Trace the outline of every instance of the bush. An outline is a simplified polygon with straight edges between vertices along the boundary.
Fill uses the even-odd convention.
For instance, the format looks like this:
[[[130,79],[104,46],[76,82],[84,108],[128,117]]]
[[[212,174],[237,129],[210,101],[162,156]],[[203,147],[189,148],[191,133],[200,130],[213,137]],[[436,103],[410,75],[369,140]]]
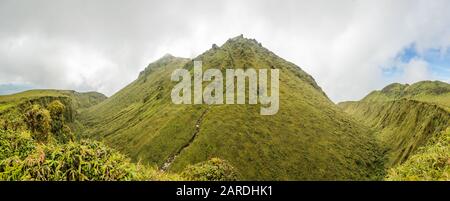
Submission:
[[[50,113],[47,109],[42,108],[38,105],[33,105],[25,114],[25,121],[27,125],[29,130],[31,131],[33,139],[34,139],[40,142],[47,142],[49,133],[51,128],[51,118]]]
[[[97,181],[108,180],[135,180],[158,179],[154,177],[159,176],[154,169],[149,168],[131,163],[125,156],[97,141],[92,141],[84,140],[79,143],[71,142],[64,144],[39,144],[35,151],[23,159],[17,156],[13,156],[0,162],[0,180],[28,180],[51,181],[60,181],[65,180],[78,181],[93,180]]]
[[[5,114],[1,114],[0,117],[0,129],[5,130],[11,130],[15,131],[18,130],[25,129],[24,124],[24,122],[21,113],[19,113],[15,111],[12,111]]]
[[[181,176],[189,180],[204,181],[234,181],[238,179],[237,173],[233,167],[227,162],[218,158],[213,158],[207,161],[199,163],[195,165],[189,166],[182,172]]]
[[[80,142],[70,142],[66,144],[54,143],[50,141],[46,144],[36,143],[28,132],[16,132],[0,130],[0,180],[18,181],[18,180],[61,181],[70,180],[79,181],[130,180],[186,180],[175,174],[169,174],[159,171],[154,167],[145,166],[130,162],[130,159],[100,142],[89,140],[83,140]]]
[[[66,125],[65,124],[65,120],[64,116],[65,106],[58,100],[56,100],[52,102],[47,107],[50,113],[51,119],[51,132],[57,141],[61,143],[65,143],[73,140],[73,135],[70,128]]]
[[[12,156],[16,156],[21,159],[22,159],[29,155],[35,148],[35,144],[30,135],[28,132],[23,132],[17,133],[11,132],[13,131],[0,130],[0,160],[2,160]]]
[[[402,181],[407,180],[443,180],[450,181],[450,128],[446,128],[448,129],[441,134],[432,138],[426,146],[419,148],[418,152],[412,156],[404,163],[396,167],[389,170],[387,175],[386,180]]]

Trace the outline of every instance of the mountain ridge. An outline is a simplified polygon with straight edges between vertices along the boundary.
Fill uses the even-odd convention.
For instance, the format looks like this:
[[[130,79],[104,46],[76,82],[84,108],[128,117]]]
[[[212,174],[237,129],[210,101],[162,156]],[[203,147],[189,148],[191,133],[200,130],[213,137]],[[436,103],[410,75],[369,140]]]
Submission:
[[[174,58],[168,62],[158,61],[151,63],[137,79],[108,99],[84,112],[81,119],[85,126],[81,133],[87,137],[104,140],[107,144],[129,155],[135,160],[162,167],[172,156],[176,155],[167,171],[178,172],[191,164],[199,163],[215,157],[227,160],[240,171],[241,179],[264,180],[299,180],[356,179],[361,180],[376,177],[379,172],[378,145],[365,127],[347,117],[324,93],[311,76],[294,64],[279,57],[265,48],[255,40],[240,36],[230,39],[221,46],[214,45],[208,50],[193,59]],[[176,83],[170,81],[171,72],[179,67],[193,71],[193,60],[202,60],[203,70],[214,68],[224,71],[227,67],[242,68],[271,69],[275,68],[280,70],[280,111],[275,115],[269,117],[259,116],[258,105],[176,105],[171,103],[170,91]],[[206,109],[210,110],[203,116],[201,125],[196,132],[197,123]]]
[[[450,111],[450,104],[448,100],[450,97],[450,84],[440,81],[421,81],[411,84],[405,84],[395,83],[388,85],[382,89],[373,91],[366,96],[360,101],[384,101],[400,99],[404,98],[411,99],[434,104],[441,106]]]
[[[434,167],[434,163],[441,163],[436,160],[444,160],[450,156],[448,151],[446,155],[444,150],[449,150],[448,143],[445,136],[448,136],[450,129],[450,111],[448,107],[450,104],[450,84],[438,81],[422,81],[410,85],[406,84],[393,83],[385,87],[381,90],[372,92],[359,101],[353,101],[343,102],[338,104],[343,110],[362,123],[375,131],[375,135],[385,147],[386,158],[385,167],[389,169],[388,180],[407,180],[421,178],[427,178],[431,179],[442,178],[449,178],[444,175],[449,173],[446,169],[449,165],[443,165],[439,167]],[[412,163],[417,163],[416,167]],[[439,152],[432,150],[440,150]]]

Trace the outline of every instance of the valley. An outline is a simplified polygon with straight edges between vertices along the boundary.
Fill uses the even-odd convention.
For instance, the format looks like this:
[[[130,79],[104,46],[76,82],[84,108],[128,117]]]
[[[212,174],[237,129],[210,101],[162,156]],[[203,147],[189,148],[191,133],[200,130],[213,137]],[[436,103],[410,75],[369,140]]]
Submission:
[[[438,156],[434,153],[430,153],[428,161],[423,161],[412,166],[425,166],[421,168],[428,168],[433,169],[432,164],[444,160],[442,167],[433,170],[439,172],[432,179],[438,178],[448,180],[449,176],[448,161],[450,154],[447,137],[449,133],[450,119],[450,113],[448,109],[450,102],[449,96],[450,92],[450,84],[437,81],[423,81],[410,85],[392,84],[379,91],[372,92],[360,101],[339,103],[339,106],[345,111],[375,131],[375,135],[380,141],[385,150],[385,166],[387,169],[401,166],[401,164],[408,163],[410,158],[414,158],[417,153],[420,153],[437,143],[442,143],[443,153]],[[420,178],[420,175],[411,175],[411,179]],[[408,179],[405,175],[399,179]],[[437,142],[436,139],[442,140]]]
[[[245,38],[241,35],[230,39],[220,46],[214,45],[207,51],[191,59],[175,57],[169,54],[149,64],[135,80],[110,97],[95,92],[83,93],[66,90],[33,90],[0,97],[0,180],[333,180],[449,180],[450,87],[448,83],[436,81],[424,81],[413,84],[392,84],[378,91],[372,92],[360,101],[351,101],[334,104],[312,77],[296,65],[279,57],[254,39]],[[194,61],[202,61],[201,71],[218,70],[224,74],[230,69],[278,70],[279,76],[279,103],[277,112],[272,115],[260,115],[261,104],[173,104],[171,94],[177,83],[171,80],[172,72],[181,69],[188,72],[192,82],[196,70]],[[243,91],[247,98],[251,94],[249,89]],[[206,87],[215,80],[204,81]]]

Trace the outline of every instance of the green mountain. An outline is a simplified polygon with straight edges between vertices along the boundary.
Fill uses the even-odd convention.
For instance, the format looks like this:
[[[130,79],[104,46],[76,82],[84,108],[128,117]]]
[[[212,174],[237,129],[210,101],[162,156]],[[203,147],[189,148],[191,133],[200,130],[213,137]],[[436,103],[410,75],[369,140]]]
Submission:
[[[101,93],[95,92],[88,92],[80,93],[75,91],[69,90],[30,90],[10,95],[0,95],[0,113],[8,109],[22,104],[26,104],[32,102],[48,102],[52,99],[58,99],[69,102],[73,106],[75,110],[81,110],[89,107],[99,103],[106,99],[107,97]]]
[[[0,180],[240,180],[379,180],[450,180],[450,84],[437,81],[423,81],[409,85],[396,83],[387,86],[381,90],[372,92],[359,101],[342,102],[337,105],[331,102],[312,77],[295,65],[277,56],[253,39],[246,39],[242,35],[231,39],[221,46],[213,45],[211,49],[192,59],[174,57],[169,54],[150,64],[140,73],[137,79],[109,98],[97,92],[80,93],[68,90],[32,90],[10,95],[0,96]],[[171,98],[171,91],[177,83],[170,80],[172,72],[177,69],[187,69],[193,77],[194,61],[203,61],[203,71],[211,68],[218,69],[223,73],[229,68],[280,69],[280,105],[278,113],[268,116],[260,115],[261,104],[209,105],[173,104]]]
[[[410,85],[404,85],[396,83],[387,86],[381,90],[372,92],[360,101],[347,102],[339,103],[339,106],[345,111],[367,126],[371,127],[375,132],[377,137],[381,142],[385,148],[386,158],[385,168],[397,167],[402,164],[406,164],[409,168],[399,168],[404,171],[426,167],[421,173],[416,172],[410,173],[414,175],[395,176],[390,173],[389,178],[394,180],[415,179],[431,179],[442,178],[442,175],[430,177],[431,176],[423,176],[423,173],[437,172],[437,174],[445,174],[450,175],[449,165],[447,161],[450,156],[450,151],[446,154],[437,156],[437,152],[429,151],[440,149],[439,153],[444,152],[441,150],[449,150],[448,144],[449,144],[448,138],[450,122],[450,84],[437,81],[423,81]],[[444,162],[442,167],[428,167],[435,164],[437,158],[443,158]],[[394,174],[400,174],[398,171]]]
[[[422,81],[412,84],[413,85],[394,83],[389,85],[379,91],[374,91],[365,97],[362,101],[383,101],[403,99],[407,99],[430,103],[438,105],[450,111],[450,85],[447,83],[439,81]]]
[[[237,170],[239,179],[250,180],[355,180],[374,179],[382,168],[381,153],[376,140],[368,128],[349,117],[328,98],[311,76],[294,64],[279,57],[254,40],[239,36],[229,40],[220,47],[216,45],[192,60],[167,55],[151,64],[141,73],[137,79],[108,99],[82,112],[80,119],[85,128],[78,132],[84,136],[100,140],[130,156],[135,161],[157,166],[163,170],[171,172],[179,172],[191,164],[201,163],[211,158],[225,159]],[[276,115],[264,116],[259,114],[260,105],[176,105],[171,102],[170,92],[176,83],[170,80],[171,73],[178,68],[183,68],[193,72],[193,60],[202,60],[204,69],[216,68],[224,72],[226,68],[234,68],[280,69],[280,109]]]

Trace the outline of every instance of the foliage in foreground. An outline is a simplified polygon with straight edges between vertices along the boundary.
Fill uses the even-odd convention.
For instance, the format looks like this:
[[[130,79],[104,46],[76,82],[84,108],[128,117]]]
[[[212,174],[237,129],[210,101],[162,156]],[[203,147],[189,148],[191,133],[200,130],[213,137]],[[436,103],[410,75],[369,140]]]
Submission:
[[[79,142],[69,142],[65,144],[52,143],[44,144],[38,143],[27,134],[23,134],[17,135],[16,133],[0,130],[1,156],[3,160],[0,161],[0,180],[27,180],[50,181],[72,180],[74,181],[97,180],[182,180],[176,175],[171,175],[160,172],[154,168],[132,163],[127,157],[99,142],[88,140],[83,140]]]
[[[433,137],[426,146],[419,148],[418,153],[412,156],[404,163],[396,167],[389,170],[386,180],[402,181],[407,180],[443,180],[450,181],[450,128],[449,128],[440,135]]]
[[[10,113],[2,116],[3,122],[6,126],[0,127],[0,180],[27,180],[50,181],[73,180],[79,181],[90,180],[181,180],[182,178],[177,175],[167,174],[159,171],[155,168],[133,163],[124,155],[112,149],[100,142],[89,140],[74,141],[72,133],[66,122],[64,115],[67,107],[58,100],[53,100],[46,108],[39,104],[34,104],[24,111],[14,110],[17,113]],[[21,125],[15,126],[10,126],[11,121]],[[8,117],[14,117],[18,120],[13,121]]]
[[[191,180],[206,181],[234,181],[238,179],[237,171],[227,162],[218,158],[212,158],[210,160],[193,165],[188,166],[181,174],[184,178]]]
[[[74,141],[73,136],[65,121],[64,115],[65,105],[58,101],[54,101],[45,108],[37,104],[30,107],[22,116],[20,122],[26,125],[18,127],[27,129],[8,129],[10,126],[0,130],[0,180],[16,181],[21,180],[54,181],[79,181],[156,180],[235,180],[234,173],[230,172],[233,168],[220,159],[214,159],[197,166],[193,166],[192,170],[195,174],[185,178],[178,175],[165,173],[154,167],[133,163],[126,156],[98,141],[88,140]]]
[[[52,181],[118,181],[141,180],[192,180],[205,181],[212,180],[217,181],[228,180],[237,180],[237,174],[234,168],[225,161],[217,158],[188,167],[181,175],[165,173],[154,167],[147,166],[130,162],[130,159],[124,155],[98,141],[84,140],[62,144],[51,141],[46,144],[39,143],[30,136],[29,132],[15,133],[8,131],[0,130],[0,180],[16,181],[21,180]]]

